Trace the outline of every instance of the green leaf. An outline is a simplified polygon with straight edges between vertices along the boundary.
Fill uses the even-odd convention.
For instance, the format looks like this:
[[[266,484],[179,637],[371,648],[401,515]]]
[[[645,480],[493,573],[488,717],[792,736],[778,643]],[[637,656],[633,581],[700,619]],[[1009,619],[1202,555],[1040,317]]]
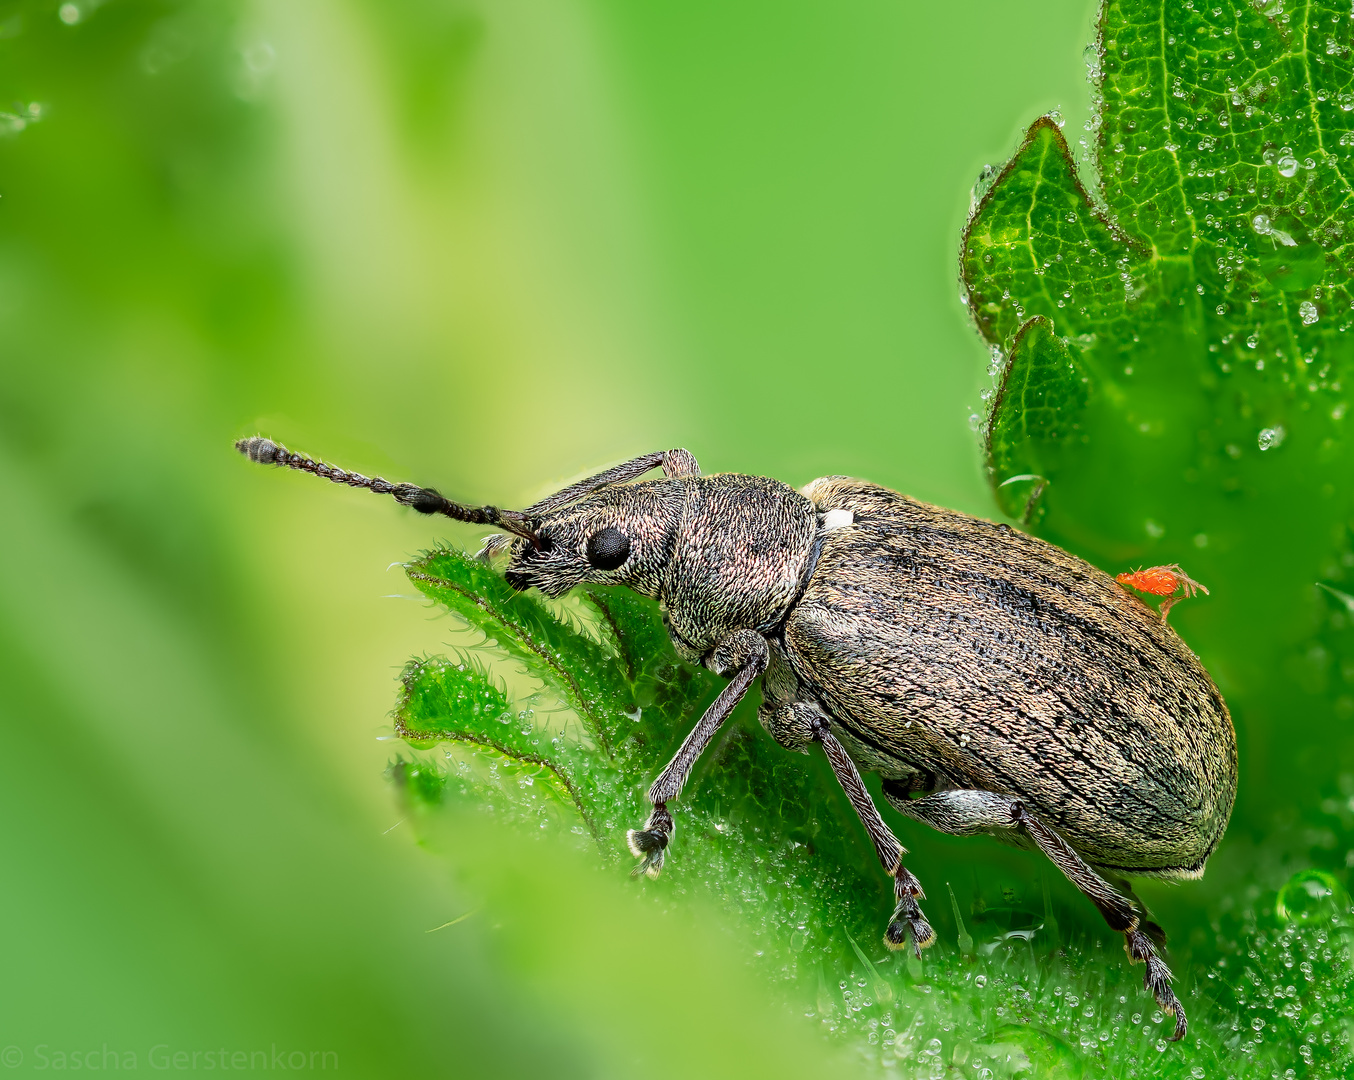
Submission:
[[[395,713],[395,731],[415,748],[427,748],[443,740],[486,749],[517,765],[546,775],[569,804],[577,811],[596,840],[606,848],[608,842],[596,820],[595,774],[606,766],[598,762],[596,749],[566,738],[554,737],[537,723],[532,708],[515,709],[502,685],[496,682],[469,656],[455,661],[436,657],[409,662],[401,676],[402,691]],[[413,778],[402,774],[396,780],[407,787]]]
[[[1105,372],[1115,369],[1111,359],[1136,332],[1142,311],[1143,286],[1153,263],[1098,211],[1078,180],[1069,150],[1055,121],[1047,116],[1035,122],[1012,161],[1001,171],[972,216],[964,235],[961,265],[971,309],[981,333],[990,343],[1006,349],[1024,322],[1037,315],[1054,321],[1063,337],[1074,336],[1096,356],[1106,355]]]
[[[1153,466],[1131,477],[1110,487],[1123,513],[1101,504],[1077,518],[1107,517],[1122,535],[1131,508],[1165,480],[1242,493],[1272,470],[1261,456],[1261,432],[1303,430],[1324,451],[1314,463],[1333,485],[1345,453],[1343,420],[1350,353],[1350,256],[1344,237],[1350,186],[1354,81],[1348,49],[1349,11],[1331,3],[1263,14],[1254,8],[1108,3],[1101,20],[1098,130],[1095,145],[1100,208],[1085,193],[1057,123],[1042,118],[980,202],[965,235],[961,267],[980,332],[998,349],[1012,349],[1018,328],[1035,315],[1050,318],[1062,338],[1073,343],[1094,382],[1106,390],[1106,413],[1091,423],[1104,454],[1081,455],[1084,487],[1104,480],[1104,460],[1138,460]],[[1134,524],[1139,535],[1148,519],[1165,529],[1163,498]],[[1086,522],[1059,527],[1053,520],[1049,534],[1086,536]],[[1115,549],[1104,529],[1097,547],[1107,553]]]
[[[452,549],[442,549],[426,555],[407,567],[408,577],[423,593],[469,621],[553,689],[578,718],[601,751],[610,757],[613,729],[618,725],[618,716],[632,706],[629,689],[617,671],[616,656],[570,626],[533,597],[516,592],[488,564]]]
[[[1016,335],[992,405],[986,435],[987,463],[1003,512],[1025,524],[1042,517],[1049,487],[1055,488],[1065,454],[1075,454],[1090,437],[1082,431],[1081,421],[1090,395],[1090,380],[1066,343],[1056,335],[1051,319],[1038,315],[1025,324]]]

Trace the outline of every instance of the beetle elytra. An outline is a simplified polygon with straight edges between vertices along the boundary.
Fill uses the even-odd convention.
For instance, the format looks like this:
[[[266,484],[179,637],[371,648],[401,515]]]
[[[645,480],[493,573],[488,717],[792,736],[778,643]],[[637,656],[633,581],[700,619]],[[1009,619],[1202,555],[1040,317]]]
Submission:
[[[1130,963],[1145,963],[1144,984],[1183,1036],[1188,1024],[1158,948],[1163,937],[1122,880],[1126,876],[1198,878],[1226,828],[1238,785],[1236,738],[1225,703],[1197,658],[1169,626],[1101,569],[1010,527],[929,505],[864,481],[827,476],[798,491],[774,479],[738,474],[703,475],[685,449],[655,452],[597,474],[520,511],[460,505],[429,489],[346,472],[257,436],[235,444],[253,461],[307,471],[333,481],[389,495],[416,510],[504,530],[485,543],[484,556],[506,553],[508,583],[556,598],[582,582],[625,585],[660,602],[673,644],[680,655],[730,679],[649,790],[653,813],[627,837],[641,873],[659,873],[675,827],[666,804],[678,798],[694,764],[742,697],[761,680],[761,723],[788,750],[822,748],[894,885],[896,906],[883,937],[892,949],[911,945],[917,955],[936,938],[920,907],[922,885],[903,864],[904,848],[879,814],[857,770],[878,771],[888,803],[904,815],[946,833],[983,834],[1043,852],[1123,936]]]

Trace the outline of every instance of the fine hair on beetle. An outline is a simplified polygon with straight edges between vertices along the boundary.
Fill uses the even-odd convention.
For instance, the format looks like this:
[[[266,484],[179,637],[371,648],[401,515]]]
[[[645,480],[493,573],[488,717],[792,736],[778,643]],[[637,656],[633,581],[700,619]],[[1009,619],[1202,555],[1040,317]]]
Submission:
[[[903,861],[906,850],[879,814],[859,770],[880,772],[884,797],[902,815],[947,834],[983,834],[1044,853],[1123,937],[1130,964],[1144,964],[1144,987],[1175,1021],[1171,1039],[1183,1038],[1188,1023],[1162,953],[1164,937],[1124,878],[1197,879],[1225,831],[1237,793],[1237,741],[1226,705],[1200,662],[1165,620],[1173,602],[1207,591],[1175,565],[1122,575],[1123,584],[1085,561],[1013,528],[917,501],[877,485],[841,476],[821,477],[798,491],[775,479],[739,474],[702,475],[694,457],[683,448],[649,453],[574,484],[520,511],[455,503],[432,489],[349,473],[257,436],[235,443],[248,458],[391,496],[417,511],[502,530],[481,549],[483,558],[506,557],[503,573],[511,587],[559,597],[581,583],[624,585],[659,602],[676,652],[730,680],[649,789],[649,820],[626,835],[639,874],[658,876],[675,830],[668,804],[679,797],[693,766],[747,691],[761,681],[760,722],[786,750],[823,752],[893,884],[895,907],[882,936],[889,948],[924,950],[936,937],[920,906],[925,892]],[[1165,598],[1155,611],[1124,586]]]

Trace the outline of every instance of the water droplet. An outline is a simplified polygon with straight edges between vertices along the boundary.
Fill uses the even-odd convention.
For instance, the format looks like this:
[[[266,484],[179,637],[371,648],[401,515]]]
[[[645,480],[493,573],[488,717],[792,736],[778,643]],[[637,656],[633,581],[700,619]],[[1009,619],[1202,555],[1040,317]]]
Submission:
[[[1299,162],[1290,154],[1282,157],[1278,160],[1278,170],[1281,176],[1288,178],[1294,177],[1299,167]]]
[[[1260,235],[1268,235],[1272,230],[1271,222],[1267,215],[1259,214],[1253,218],[1252,225],[1255,232]]]
[[[978,974],[975,978],[974,983],[977,988],[981,989],[985,987],[987,983],[987,979],[985,975]]]
[[[1259,433],[1257,441],[1259,449],[1265,451],[1279,447],[1286,437],[1286,430],[1281,424],[1273,427],[1263,429]]]
[[[1301,320],[1304,326],[1309,326],[1317,322],[1319,318],[1318,310],[1314,304],[1310,301],[1303,301],[1299,306],[1299,312]]]
[[[1329,874],[1314,868],[1294,874],[1280,891],[1277,898],[1275,913],[1282,921],[1313,922],[1325,922],[1348,905],[1348,897],[1339,881]]]

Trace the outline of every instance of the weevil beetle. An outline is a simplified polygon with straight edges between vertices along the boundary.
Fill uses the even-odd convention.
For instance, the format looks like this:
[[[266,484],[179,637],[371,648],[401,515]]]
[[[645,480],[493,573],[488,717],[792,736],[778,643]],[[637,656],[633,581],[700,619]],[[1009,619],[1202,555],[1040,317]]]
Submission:
[[[922,885],[903,864],[904,848],[879,814],[857,768],[880,772],[886,800],[904,815],[948,834],[982,834],[1042,851],[1124,936],[1130,963],[1145,963],[1144,986],[1175,1020],[1174,1039],[1183,1037],[1188,1023],[1157,947],[1163,939],[1121,877],[1198,878],[1227,826],[1237,786],[1237,741],[1225,703],[1199,661],[1166,622],[1091,564],[1010,527],[919,502],[874,484],[837,476],[816,480],[799,492],[774,479],[738,474],[701,475],[693,455],[680,449],[646,455],[573,485],[519,512],[456,504],[432,489],[348,473],[256,436],[235,445],[253,461],[307,471],[333,481],[389,495],[418,511],[504,530],[485,543],[485,557],[507,549],[506,581],[557,598],[581,583],[622,584],[659,601],[677,652],[731,679],[648,791],[653,810],[644,826],[627,834],[640,873],[658,874],[675,825],[666,805],[679,795],[696,760],[754,682],[762,681],[761,721],[776,740],[793,751],[820,745],[894,884],[896,907],[884,935],[888,947],[923,949],[936,937],[920,908]]]

